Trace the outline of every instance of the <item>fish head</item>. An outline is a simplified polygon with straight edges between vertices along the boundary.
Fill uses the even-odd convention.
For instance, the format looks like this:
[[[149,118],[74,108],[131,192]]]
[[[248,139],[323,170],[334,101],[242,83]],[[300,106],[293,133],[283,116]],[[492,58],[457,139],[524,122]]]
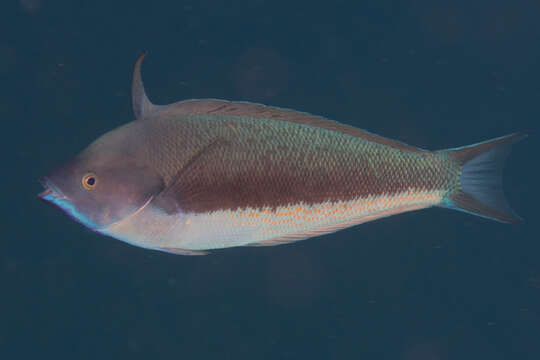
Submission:
[[[77,221],[91,229],[97,231],[128,217],[144,207],[163,189],[163,180],[151,167],[142,164],[133,157],[128,155],[119,146],[108,146],[107,141],[97,141],[73,159],[55,169],[40,180],[45,189],[38,197],[57,206]]]

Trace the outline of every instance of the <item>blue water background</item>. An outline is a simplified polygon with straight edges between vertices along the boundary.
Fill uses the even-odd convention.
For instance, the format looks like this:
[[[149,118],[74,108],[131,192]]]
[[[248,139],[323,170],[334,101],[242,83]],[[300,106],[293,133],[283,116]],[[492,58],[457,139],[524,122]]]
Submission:
[[[427,0],[308,1],[222,0],[176,1],[125,1],[19,0],[0,4],[0,116],[3,126],[2,249],[0,253],[0,359],[439,359],[540,359],[540,242],[538,234],[538,123],[540,116],[540,1],[449,1]],[[97,136],[132,119],[130,88],[132,65],[142,49],[150,51],[142,70],[149,95],[156,104],[191,98],[222,98],[254,101],[311,112],[428,149],[439,149],[469,144],[516,131],[528,131],[533,136],[516,145],[505,172],[505,189],[512,207],[526,220],[522,225],[506,225],[440,208],[395,216],[292,245],[268,248],[242,248],[219,251],[204,257],[177,256],[140,249],[91,232],[35,197],[41,188],[37,180],[56,165],[76,154]]]

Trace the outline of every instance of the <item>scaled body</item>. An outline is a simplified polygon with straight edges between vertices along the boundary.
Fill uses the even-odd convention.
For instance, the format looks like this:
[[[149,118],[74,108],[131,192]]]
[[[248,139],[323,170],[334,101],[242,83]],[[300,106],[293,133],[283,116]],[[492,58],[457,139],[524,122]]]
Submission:
[[[56,203],[78,220],[97,231],[139,246],[178,253],[195,253],[201,250],[246,245],[271,245],[304,239],[382,217],[437,205],[457,208],[511,223],[518,219],[505,204],[500,183],[501,155],[507,152],[506,145],[523,137],[516,134],[466,148],[436,152],[430,152],[309,114],[255,104],[217,100],[189,100],[166,106],[153,105],[146,97],[140,75],[141,56],[135,68],[133,90],[136,120],[99,138],[71,162],[55,171],[43,181],[47,189],[41,197]],[[114,206],[107,199],[109,192],[117,193]],[[89,175],[96,181],[94,185],[83,184]],[[122,176],[118,175],[117,166],[122,167]]]

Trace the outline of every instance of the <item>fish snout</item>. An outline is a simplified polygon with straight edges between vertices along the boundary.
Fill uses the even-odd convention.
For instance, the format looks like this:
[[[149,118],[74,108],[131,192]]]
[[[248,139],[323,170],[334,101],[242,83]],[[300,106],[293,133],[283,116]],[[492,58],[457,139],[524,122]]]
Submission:
[[[44,189],[45,190],[38,194],[38,197],[43,200],[45,201],[64,200],[68,198],[64,195],[53,185],[52,184],[47,177],[43,177],[39,179],[39,181],[44,188]]]

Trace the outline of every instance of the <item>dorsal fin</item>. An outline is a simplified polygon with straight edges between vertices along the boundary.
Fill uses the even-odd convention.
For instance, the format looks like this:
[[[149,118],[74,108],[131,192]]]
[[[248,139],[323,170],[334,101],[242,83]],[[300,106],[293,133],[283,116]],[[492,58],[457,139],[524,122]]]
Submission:
[[[170,113],[171,115],[184,114],[216,114],[257,117],[298,123],[343,133],[377,143],[383,144],[391,147],[403,150],[423,153],[425,150],[394,140],[383,137],[358,128],[347,125],[319,116],[314,115],[304,112],[259,104],[255,103],[232,101],[213,99],[195,99],[177,102],[166,106],[161,111],[164,116]]]
[[[147,53],[145,50],[138,58],[135,64],[133,72],[132,87],[132,103],[135,116],[135,119],[142,119],[150,117],[154,113],[162,106],[152,104],[148,98],[145,91],[144,86],[142,79],[141,72],[141,68],[142,62]]]

